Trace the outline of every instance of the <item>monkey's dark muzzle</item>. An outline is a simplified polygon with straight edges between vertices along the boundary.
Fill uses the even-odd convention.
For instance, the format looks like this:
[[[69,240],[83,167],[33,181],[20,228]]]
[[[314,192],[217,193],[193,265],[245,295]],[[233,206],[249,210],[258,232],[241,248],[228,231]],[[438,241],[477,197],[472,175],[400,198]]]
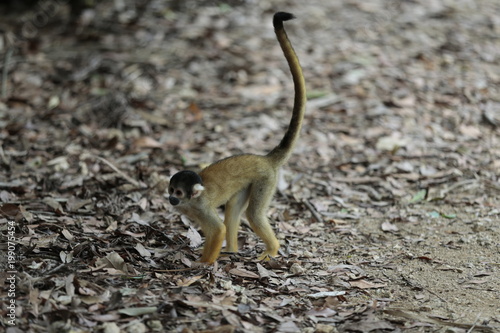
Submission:
[[[180,200],[178,198],[171,196],[170,195],[169,200],[170,204],[174,206],[178,205],[180,202]]]

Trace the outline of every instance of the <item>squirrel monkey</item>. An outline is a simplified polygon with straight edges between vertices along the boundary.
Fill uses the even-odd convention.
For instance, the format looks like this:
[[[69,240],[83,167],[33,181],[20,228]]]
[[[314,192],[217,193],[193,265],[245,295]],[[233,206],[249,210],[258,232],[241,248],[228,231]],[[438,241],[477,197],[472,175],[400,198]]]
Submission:
[[[279,243],[267,218],[266,213],[275,191],[279,169],[289,158],[297,141],[305,112],[306,99],[305,82],[298,58],[288,38],[282,22],[295,18],[291,13],[278,12],[274,15],[273,22],[276,36],[290,68],[294,83],[295,95],[292,117],[288,128],[281,142],[267,155],[242,154],[223,159],[208,166],[198,174],[192,171],[180,171],[171,178],[169,188],[169,202],[181,212],[199,224],[206,238],[200,262],[211,264],[218,258],[224,238],[226,241],[226,252],[238,252],[237,235],[241,217],[244,210],[252,229],[265,242],[266,249],[258,260],[268,259],[278,254]],[[217,213],[217,208],[225,204],[224,222],[221,221]]]

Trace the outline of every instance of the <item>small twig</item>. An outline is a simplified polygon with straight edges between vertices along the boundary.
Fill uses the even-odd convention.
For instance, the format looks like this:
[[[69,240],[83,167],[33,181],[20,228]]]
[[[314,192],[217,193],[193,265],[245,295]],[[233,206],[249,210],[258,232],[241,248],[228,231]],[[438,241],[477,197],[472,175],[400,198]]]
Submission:
[[[421,289],[426,291],[438,298],[445,303],[448,303],[445,299],[440,296],[439,295],[428,288],[425,287],[418,283],[416,283],[411,280],[407,277],[405,275],[401,274],[401,277],[404,282],[410,286],[414,288]]]
[[[324,222],[320,215],[315,209],[308,201],[304,201],[304,203],[308,209],[309,209],[316,220],[318,222]]]
[[[12,56],[13,51],[13,47],[9,47],[6,52],[4,60],[4,64],[2,74],[2,83],[1,94],[3,100],[7,97],[7,84],[8,68],[11,56]]]
[[[4,163],[5,165],[9,165],[10,163],[10,159],[6,156],[4,151],[2,145],[0,145],[0,158],[3,164]]]
[[[475,179],[465,179],[467,180],[460,181],[453,184],[447,188],[446,188],[442,190],[441,191],[440,195],[447,195],[449,192],[457,190],[460,188],[464,187],[465,189],[463,190],[467,190],[479,187],[479,182]]]
[[[59,271],[66,266],[66,263],[63,263],[59,265],[51,270],[47,272],[45,272],[45,275],[51,275]]]
[[[189,271],[199,269],[199,267],[191,267],[187,268],[177,269],[157,270],[152,270],[155,272],[161,273],[178,272]]]
[[[443,298],[436,293],[429,289],[424,287],[421,288],[425,290],[428,292],[441,300],[442,302],[447,303],[449,302],[445,301],[447,300]]]
[[[495,190],[500,191],[500,185],[493,182],[494,181],[487,180],[485,183],[487,187],[491,188]]]
[[[101,157],[96,155],[91,155],[95,158],[99,160],[107,165],[114,171],[117,173],[123,178],[133,185],[139,188],[141,187],[140,183],[138,182],[134,179],[130,177],[120,170],[110,162],[104,158]]]
[[[479,313],[477,317],[476,318],[476,319],[473,324],[467,331],[466,333],[471,333],[477,325],[477,324],[482,313]]]

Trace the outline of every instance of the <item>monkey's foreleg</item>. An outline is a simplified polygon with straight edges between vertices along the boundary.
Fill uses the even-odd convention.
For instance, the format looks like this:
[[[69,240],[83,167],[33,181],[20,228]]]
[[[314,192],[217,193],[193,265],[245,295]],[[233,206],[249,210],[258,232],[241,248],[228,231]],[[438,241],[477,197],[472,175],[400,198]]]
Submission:
[[[219,256],[222,246],[224,240],[226,235],[226,228],[215,212],[211,212],[210,215],[206,216],[205,217],[200,224],[203,232],[206,238],[205,245],[203,249],[202,255],[199,261],[202,263],[206,263],[211,264],[215,262]]]

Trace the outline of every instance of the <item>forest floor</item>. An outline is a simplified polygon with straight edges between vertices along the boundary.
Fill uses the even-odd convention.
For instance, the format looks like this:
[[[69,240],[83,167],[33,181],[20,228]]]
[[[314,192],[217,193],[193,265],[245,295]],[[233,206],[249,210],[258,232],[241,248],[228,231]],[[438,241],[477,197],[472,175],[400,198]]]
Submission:
[[[24,11],[1,8],[0,184],[2,250],[9,254],[2,259],[1,325],[10,332],[500,332],[500,5],[497,0],[331,1],[323,0],[229,1],[224,4],[210,1],[101,1],[94,7],[70,11],[65,2],[41,2]],[[238,153],[266,153],[280,141],[291,115],[293,86],[287,65],[275,38],[271,21],[275,11],[290,11],[298,18],[284,24],[304,69],[309,101],[300,140],[289,163],[284,166],[269,215],[282,245],[279,257],[263,263],[256,260],[264,245],[243,221],[240,234],[240,254],[222,256],[214,266],[197,267],[203,240],[197,226],[171,208],[164,192],[171,174],[185,168],[198,169],[216,160]]]

